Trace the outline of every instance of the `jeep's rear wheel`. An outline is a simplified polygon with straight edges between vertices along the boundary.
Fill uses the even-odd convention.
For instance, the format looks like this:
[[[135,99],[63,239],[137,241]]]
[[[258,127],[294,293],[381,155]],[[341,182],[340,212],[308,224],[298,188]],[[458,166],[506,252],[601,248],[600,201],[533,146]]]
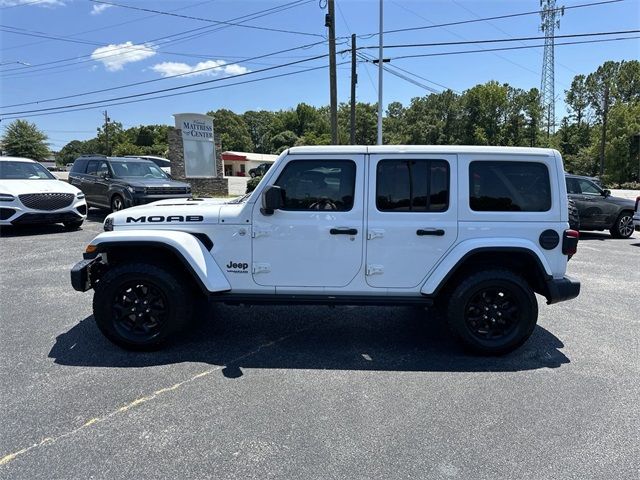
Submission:
[[[513,351],[524,343],[531,335],[536,325],[538,312],[537,303],[534,292],[524,279],[510,271],[502,270],[494,270],[475,273],[457,287],[451,296],[448,309],[448,321],[451,329],[467,348],[477,353],[487,355],[501,355]]]
[[[93,302],[94,317],[101,332],[113,343],[123,348],[133,350],[150,350],[157,349],[170,340],[171,336],[182,329],[191,315],[191,294],[187,287],[188,283],[175,273],[157,265],[144,263],[121,264],[107,271],[96,286]]]
[[[633,233],[634,229],[633,220],[633,216],[631,212],[623,212],[617,217],[616,221],[610,230],[611,236],[615,238],[619,238],[624,239],[631,237]]]

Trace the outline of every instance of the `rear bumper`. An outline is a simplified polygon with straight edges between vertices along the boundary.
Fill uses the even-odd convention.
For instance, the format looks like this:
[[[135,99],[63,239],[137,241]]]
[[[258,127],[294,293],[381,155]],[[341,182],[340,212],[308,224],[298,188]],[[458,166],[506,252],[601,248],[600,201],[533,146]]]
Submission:
[[[580,292],[580,282],[568,276],[566,276],[560,279],[553,279],[547,280],[547,303],[552,304],[576,298]]]

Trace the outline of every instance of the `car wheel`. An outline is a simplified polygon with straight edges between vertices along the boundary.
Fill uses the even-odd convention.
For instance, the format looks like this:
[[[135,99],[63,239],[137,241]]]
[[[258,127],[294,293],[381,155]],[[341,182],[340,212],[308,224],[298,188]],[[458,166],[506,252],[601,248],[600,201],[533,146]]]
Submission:
[[[65,229],[71,231],[79,229],[83,223],[84,220],[80,220],[78,221],[68,222],[64,222],[63,224]]]
[[[634,231],[633,218],[631,212],[622,212],[618,217],[615,223],[610,230],[611,236],[615,238],[620,238],[625,239],[631,237]]]
[[[579,213],[574,201],[572,199],[568,199],[569,221],[569,225],[572,230],[579,231],[580,227],[580,222]]]
[[[488,270],[471,275],[455,289],[449,300],[447,316],[450,329],[462,342],[465,347],[473,352],[485,355],[501,355],[511,352],[523,344],[532,334],[537,322],[538,308],[534,292],[525,280],[511,271],[503,270]]]
[[[183,328],[191,317],[192,296],[188,287],[189,283],[175,272],[153,264],[143,263],[132,263],[119,265],[107,271],[96,285],[93,301],[94,318],[99,329],[114,344],[129,350],[154,350],[161,347]]]
[[[111,211],[114,212],[122,210],[125,208],[124,200],[121,196],[116,194],[112,197],[111,204]]]

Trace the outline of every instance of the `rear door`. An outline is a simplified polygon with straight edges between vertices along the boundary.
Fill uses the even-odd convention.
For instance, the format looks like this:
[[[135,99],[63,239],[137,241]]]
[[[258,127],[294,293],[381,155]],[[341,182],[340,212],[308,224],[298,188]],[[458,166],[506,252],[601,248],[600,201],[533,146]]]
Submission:
[[[286,157],[269,178],[270,184],[279,186],[283,191],[283,208],[268,216],[261,212],[260,201],[256,202],[253,212],[253,279],[258,285],[284,287],[288,290],[303,287],[343,287],[348,285],[360,271],[363,259],[364,173],[364,155],[331,155],[297,155]]]
[[[456,155],[421,154],[381,155],[375,154],[370,157],[368,200],[367,204],[366,281],[371,287],[408,288],[419,286],[445,253],[457,239],[457,215],[455,203],[457,196],[457,182]]]

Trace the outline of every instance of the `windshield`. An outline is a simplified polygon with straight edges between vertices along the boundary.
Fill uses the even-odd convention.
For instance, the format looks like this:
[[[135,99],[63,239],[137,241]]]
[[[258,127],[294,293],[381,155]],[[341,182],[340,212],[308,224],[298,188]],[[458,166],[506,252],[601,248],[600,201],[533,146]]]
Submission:
[[[44,167],[38,163],[15,161],[0,161],[0,179],[31,180],[42,180],[57,179]]]
[[[128,177],[158,179],[167,179],[169,178],[161,169],[151,162],[111,162],[115,177]]]

